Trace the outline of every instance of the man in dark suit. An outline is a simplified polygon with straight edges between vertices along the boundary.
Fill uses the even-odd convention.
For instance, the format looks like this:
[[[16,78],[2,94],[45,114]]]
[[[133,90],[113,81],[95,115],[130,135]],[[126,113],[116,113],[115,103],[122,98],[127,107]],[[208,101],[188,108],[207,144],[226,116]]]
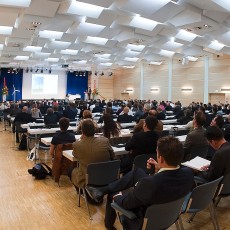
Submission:
[[[194,130],[190,132],[187,136],[185,140],[184,146],[184,150],[185,156],[184,155],[185,160],[190,160],[191,155],[194,159],[195,155],[193,154],[193,150],[196,149],[206,149],[206,152],[208,152],[208,142],[206,137],[205,136],[205,128],[203,128],[203,126],[205,123],[206,118],[204,114],[201,111],[196,114],[193,121],[194,129]],[[199,154],[199,152],[196,153]]]
[[[102,113],[103,112],[103,108],[99,106],[99,103],[97,102],[96,101],[95,106],[92,110],[92,113]]]
[[[128,123],[134,121],[134,117],[133,116],[128,114],[129,112],[129,107],[124,107],[123,112],[123,114],[119,115],[117,119],[117,122],[122,123]]]
[[[148,154],[152,154],[156,155],[156,153],[157,141],[159,137],[158,133],[153,130],[156,128],[158,121],[156,117],[152,116],[147,116],[149,117],[146,117],[143,123],[143,132],[139,132],[134,134],[130,140],[126,143],[125,150],[127,151],[131,151],[131,154],[129,154],[125,156],[121,159],[121,172],[122,172],[126,173],[132,169],[132,166],[134,159],[137,155]]]
[[[230,143],[228,142],[224,139],[224,135],[222,130],[216,126],[211,126],[209,127],[208,127],[205,134],[209,142],[209,143],[216,151],[211,161],[210,165],[203,167],[203,168],[206,172],[199,173],[198,176],[200,176],[208,181],[212,181],[222,176],[224,176],[230,173]]]
[[[125,147],[126,151],[131,151],[132,149],[132,156],[134,157],[138,155],[145,154],[152,154],[156,153],[157,141],[159,137],[157,133],[153,130],[156,128],[158,121],[156,117],[152,116],[147,116],[143,124],[143,131],[145,132],[139,132],[134,134],[131,139],[127,142]]]
[[[105,225],[108,230],[116,229],[113,225],[117,215],[110,205],[113,200],[124,208],[135,212],[138,218],[134,220],[125,219],[126,224],[125,229],[139,229],[143,222],[143,218],[147,207],[153,204],[160,204],[170,202],[186,196],[191,190],[193,186],[193,174],[192,170],[186,167],[181,167],[179,166],[183,157],[183,147],[181,142],[177,138],[169,136],[159,138],[157,145],[157,163],[154,159],[150,158],[147,163],[147,168],[150,169],[154,164],[155,168],[155,173],[152,177],[148,175],[140,168],[130,172],[120,179],[106,186],[99,189],[94,189],[90,187],[87,188],[92,197],[97,200],[102,198],[104,194],[108,194],[105,215]],[[119,192],[134,186],[134,189],[130,190],[126,193]]]
[[[36,119],[32,117],[32,115],[28,113],[28,108],[27,106],[23,106],[22,111],[19,113],[17,113],[13,123],[14,126],[16,126],[16,123],[23,123],[25,124],[31,122],[35,122],[36,120]],[[19,137],[17,132],[16,135],[16,142],[19,143]],[[25,131],[26,133],[26,128]]]

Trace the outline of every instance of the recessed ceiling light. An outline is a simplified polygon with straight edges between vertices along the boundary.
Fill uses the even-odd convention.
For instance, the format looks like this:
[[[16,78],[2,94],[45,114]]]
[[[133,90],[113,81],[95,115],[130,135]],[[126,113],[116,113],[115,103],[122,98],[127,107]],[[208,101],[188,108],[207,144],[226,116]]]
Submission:
[[[36,29],[34,28],[26,28],[26,30],[33,31]]]
[[[36,21],[32,22],[33,25],[41,25],[41,22],[34,22]]]

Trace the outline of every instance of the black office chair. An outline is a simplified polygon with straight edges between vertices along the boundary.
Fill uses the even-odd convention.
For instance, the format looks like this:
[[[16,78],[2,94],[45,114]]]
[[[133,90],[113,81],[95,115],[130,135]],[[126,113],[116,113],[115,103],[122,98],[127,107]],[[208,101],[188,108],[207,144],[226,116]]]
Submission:
[[[83,192],[83,196],[85,200],[86,205],[89,215],[90,219],[92,219],[88,205],[87,198],[86,194],[87,186],[94,187],[96,187],[105,186],[119,178],[120,170],[120,161],[118,160],[113,160],[115,161],[100,162],[96,163],[92,163],[87,166],[86,182],[86,186],[82,188],[79,188],[78,203],[78,207],[80,207],[80,203],[81,191]]]
[[[194,188],[192,192],[188,194],[183,205],[182,209],[182,213],[192,213],[192,215],[189,219],[188,221],[190,224],[193,220],[196,214],[197,213],[209,207],[209,209],[211,217],[214,227],[215,230],[219,229],[214,206],[213,204],[213,200],[219,187],[219,185],[223,178],[223,176],[215,180],[198,186]],[[180,218],[180,223],[182,223],[181,219]]]
[[[148,207],[145,214],[144,221],[142,226],[142,230],[160,230],[169,228],[169,227],[175,223],[176,227],[179,230],[181,226],[183,228],[183,224],[178,222],[181,211],[181,208],[183,204],[185,197],[183,197],[179,199],[174,201],[162,204],[154,204]],[[110,205],[114,208],[122,225],[124,224],[124,216],[132,220],[136,219],[138,217],[132,211],[126,210],[114,202]]]
[[[184,161],[188,161],[196,157],[197,156],[207,159],[206,158],[208,154],[208,152],[209,146],[207,145],[203,145],[205,146],[199,146],[191,147],[193,148],[189,151],[188,149],[184,148]]]
[[[124,137],[113,137],[109,139],[109,141],[111,145],[111,146],[120,147],[121,147],[121,145],[122,143],[125,147],[125,145],[131,138],[131,136],[128,136]]]
[[[28,130],[23,128],[22,129],[21,124],[25,124],[25,122],[21,122],[18,121],[14,122],[15,128],[15,139],[16,143],[20,142],[20,135],[26,133],[27,131]]]

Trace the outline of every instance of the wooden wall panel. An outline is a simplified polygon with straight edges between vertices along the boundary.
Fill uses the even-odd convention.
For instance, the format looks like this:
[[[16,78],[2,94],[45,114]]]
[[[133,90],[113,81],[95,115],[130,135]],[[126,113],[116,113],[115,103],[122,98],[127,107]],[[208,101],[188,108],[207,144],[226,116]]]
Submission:
[[[180,100],[182,104],[187,105],[192,101],[203,102],[204,98],[204,83],[205,65],[204,58],[202,57],[195,62],[189,62],[188,64],[182,65],[181,61],[173,60],[172,83],[172,101]],[[168,100],[168,63],[166,62],[159,66],[144,64],[143,100],[144,99]],[[209,72],[208,93],[220,93],[222,88],[230,88],[230,56],[227,55],[218,57],[215,54],[213,57],[209,57]],[[120,94],[127,88],[133,88],[134,92],[130,94],[130,98],[135,99],[135,98],[140,99],[140,83],[141,69],[139,65],[136,69],[121,70],[117,71],[114,80],[114,98],[120,98]],[[187,87],[194,89],[189,93],[182,92],[180,88]],[[159,92],[151,92],[150,88],[159,88]],[[230,102],[230,95],[228,96],[225,100]]]

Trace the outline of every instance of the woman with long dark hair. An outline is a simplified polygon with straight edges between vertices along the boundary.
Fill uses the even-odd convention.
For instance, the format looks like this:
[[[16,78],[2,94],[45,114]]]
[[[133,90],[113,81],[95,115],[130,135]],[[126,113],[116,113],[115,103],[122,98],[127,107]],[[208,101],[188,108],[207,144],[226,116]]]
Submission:
[[[120,129],[116,122],[113,119],[112,115],[107,113],[103,115],[104,124],[102,128],[102,131],[105,137],[109,138],[114,137],[118,137],[120,134]]]

